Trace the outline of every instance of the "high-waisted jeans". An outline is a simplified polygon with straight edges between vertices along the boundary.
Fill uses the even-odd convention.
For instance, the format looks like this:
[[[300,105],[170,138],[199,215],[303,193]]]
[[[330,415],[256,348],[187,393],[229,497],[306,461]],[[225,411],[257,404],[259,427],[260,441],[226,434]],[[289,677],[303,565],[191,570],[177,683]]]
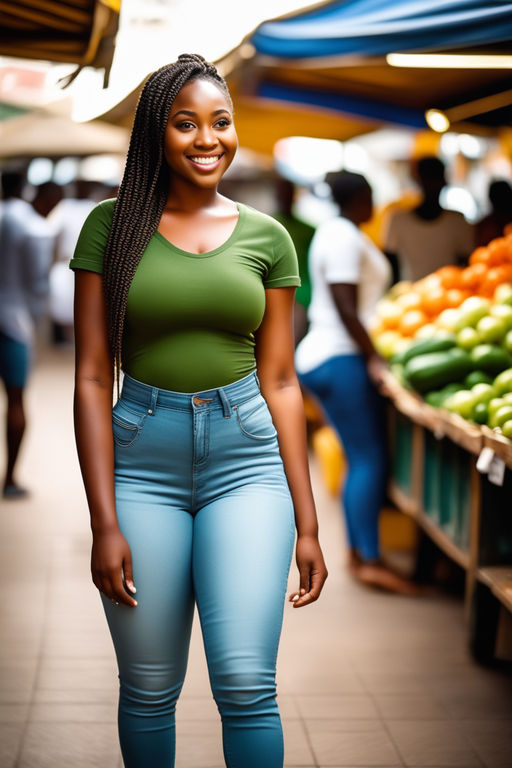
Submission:
[[[283,761],[282,729],[276,700],[275,669],[287,581],[294,541],[293,508],[272,420],[254,373],[223,388],[192,394],[157,389],[125,376],[121,397],[112,410],[115,453],[116,508],[120,527],[131,548],[138,607],[120,606],[101,596],[117,655],[120,681],[119,731],[124,764],[129,768],[169,768],[174,765],[175,740],[174,713],[186,670],[194,603],[198,608],[213,694],[222,718],[224,754],[228,768],[281,768]]]
[[[329,420],[341,439],[348,462],[348,471],[343,490],[343,502],[349,546],[357,550],[366,561],[379,558],[379,533],[378,524],[379,514],[385,500],[388,469],[384,400],[368,376],[364,359],[359,354],[347,354],[330,358],[316,368],[299,376],[301,383],[319,399]]]

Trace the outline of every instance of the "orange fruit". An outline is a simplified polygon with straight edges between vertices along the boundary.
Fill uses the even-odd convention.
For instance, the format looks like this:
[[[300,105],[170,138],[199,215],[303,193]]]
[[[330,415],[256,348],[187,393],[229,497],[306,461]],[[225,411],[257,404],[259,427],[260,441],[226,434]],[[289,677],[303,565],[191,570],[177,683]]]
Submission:
[[[500,238],[496,238],[489,243],[487,247],[490,255],[489,262],[491,266],[498,266],[509,260],[509,245],[507,240],[504,236]]]
[[[405,312],[401,319],[398,329],[403,336],[409,337],[414,335],[419,329],[419,328],[428,323],[428,317],[424,312],[418,309],[412,309]]]
[[[404,311],[421,308],[422,304],[422,298],[421,294],[415,291],[408,291],[398,296],[396,300],[396,304]]]
[[[512,265],[507,263],[499,266],[492,267],[488,270],[486,275],[479,288],[479,294],[489,297],[493,296],[497,287],[501,284],[512,280]]]
[[[446,291],[445,302],[446,300],[446,307],[451,308],[455,308],[459,306],[470,294],[469,292],[457,288],[453,288]]]
[[[469,264],[472,265],[477,263],[481,263],[488,266],[490,261],[491,255],[487,247],[477,247],[472,253],[469,258]]]
[[[486,265],[480,262],[475,262],[474,264],[462,270],[460,278],[460,288],[471,291],[476,289],[487,273],[487,269]]]
[[[436,273],[440,280],[443,287],[447,289],[455,288],[459,288],[462,269],[459,267],[452,265],[447,265],[437,270]]]
[[[446,302],[446,291],[440,286],[434,287],[431,290],[423,292],[421,309],[428,314],[432,316],[436,316],[448,306]]]

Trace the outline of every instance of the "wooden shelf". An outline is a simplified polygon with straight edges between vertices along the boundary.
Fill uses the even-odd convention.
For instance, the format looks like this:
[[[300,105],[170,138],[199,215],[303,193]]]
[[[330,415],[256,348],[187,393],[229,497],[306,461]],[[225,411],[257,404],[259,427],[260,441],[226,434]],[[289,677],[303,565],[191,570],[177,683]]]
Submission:
[[[512,566],[496,566],[494,567],[487,567],[478,569],[477,574],[477,579],[482,583],[489,587],[497,599],[512,612]]]
[[[416,519],[418,515],[419,509],[416,501],[405,493],[395,481],[391,480],[388,487],[388,493],[389,497],[401,511]]]
[[[465,570],[468,570],[470,561],[469,553],[457,546],[443,530],[438,526],[439,525],[423,512],[419,512],[415,519],[425,532],[437,545],[440,549]]]

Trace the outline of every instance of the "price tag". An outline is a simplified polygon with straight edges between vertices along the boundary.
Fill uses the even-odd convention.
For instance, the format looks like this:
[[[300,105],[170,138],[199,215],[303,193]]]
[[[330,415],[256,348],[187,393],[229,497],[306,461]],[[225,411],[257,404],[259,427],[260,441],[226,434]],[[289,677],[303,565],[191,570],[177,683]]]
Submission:
[[[476,464],[476,468],[480,473],[484,474],[488,474],[492,463],[495,457],[494,451],[489,447],[487,446],[482,449]]]
[[[504,481],[505,470],[506,466],[504,461],[495,455],[494,455],[489,468],[488,473],[488,478],[491,483],[498,486],[502,486]]]

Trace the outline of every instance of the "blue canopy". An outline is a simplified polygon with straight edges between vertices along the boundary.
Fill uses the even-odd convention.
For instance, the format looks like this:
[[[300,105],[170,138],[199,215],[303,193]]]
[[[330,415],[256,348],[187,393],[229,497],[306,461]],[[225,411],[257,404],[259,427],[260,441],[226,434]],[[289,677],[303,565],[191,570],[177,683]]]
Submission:
[[[249,39],[259,53],[281,58],[309,58],[346,55],[379,56],[398,51],[430,51],[462,47],[487,45],[512,40],[512,3],[507,0],[338,0],[288,18],[263,23]]]

